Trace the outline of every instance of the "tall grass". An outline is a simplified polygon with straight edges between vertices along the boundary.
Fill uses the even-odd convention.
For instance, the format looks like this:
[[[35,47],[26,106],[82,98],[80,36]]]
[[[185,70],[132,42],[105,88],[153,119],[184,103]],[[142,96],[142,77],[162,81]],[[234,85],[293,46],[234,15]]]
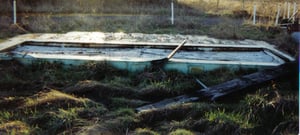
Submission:
[[[32,94],[10,97],[1,95],[0,100],[0,134],[78,134],[82,131],[109,132],[113,134],[124,134],[128,133],[139,134],[195,134],[199,133],[208,134],[217,134],[221,132],[225,134],[252,134],[293,133],[297,132],[297,114],[298,98],[296,85],[297,79],[284,79],[278,82],[274,81],[259,90],[255,93],[250,93],[239,101],[231,97],[230,102],[223,103],[202,101],[174,106],[168,108],[141,113],[137,114],[134,110],[146,102],[147,98],[151,101],[156,101],[155,96],[159,95],[161,100],[173,95],[188,93],[186,91],[193,90],[193,77],[201,78],[199,80],[211,80],[204,83],[212,85],[253,71],[242,70],[234,72],[224,68],[214,71],[206,73],[201,73],[193,76],[185,75],[175,72],[166,72],[163,76],[161,72],[155,73],[147,71],[137,76],[131,76],[127,74],[119,74],[118,70],[105,68],[104,65],[98,65],[93,62],[81,67],[74,67],[67,70],[56,64],[44,63],[35,64],[35,67],[16,67],[17,63],[12,63],[11,65],[2,63],[1,67],[5,66],[7,70],[0,70],[1,75],[4,73],[22,80],[28,80],[34,85],[45,72],[60,73],[65,71],[64,75],[73,74],[76,79],[68,82],[69,78],[59,76],[64,76],[63,74],[53,74],[51,79],[41,80],[50,82],[54,80],[58,80],[64,82],[60,90],[42,90]],[[90,87],[83,87],[80,85],[74,85],[74,81],[79,81],[85,84],[93,84],[99,86],[93,88],[93,85],[86,85]],[[78,92],[73,92],[72,95],[61,91],[71,88],[73,90],[79,88]],[[79,77],[81,73],[78,70],[91,75]],[[108,91],[104,94],[100,94],[100,91]],[[117,94],[120,89],[124,94]],[[135,94],[125,94],[130,92],[135,91]],[[34,73],[29,79],[30,72]],[[105,87],[101,85],[101,83],[105,83]],[[13,79],[6,78],[12,82]],[[55,86],[48,85],[50,88]],[[95,74],[98,69],[98,75]],[[11,70],[15,68],[19,70]],[[40,70],[44,72],[36,72]],[[130,89],[125,88],[130,86]]]
[[[17,3],[18,8],[18,12],[23,13],[85,13],[108,14],[140,14],[163,15],[170,15],[170,6],[171,0],[109,0],[111,1],[103,0],[88,0],[90,1],[78,0],[74,1],[70,0],[58,0],[46,1],[24,0],[18,0]],[[253,5],[256,4],[259,17],[260,16],[275,16],[277,11],[277,7],[279,4],[283,10],[284,2],[291,2],[291,8],[293,8],[293,2],[298,2],[298,8],[300,3],[295,0],[261,0],[263,1],[253,0],[250,1],[246,0],[181,0],[175,0],[175,12],[180,15],[199,15],[199,12],[206,12],[212,14],[232,14],[233,11],[240,10],[244,10],[251,14],[253,10]],[[1,0],[0,12],[5,13],[11,13],[12,9],[12,1]]]
[[[18,23],[25,29],[33,33],[63,33],[71,31],[91,31],[114,32],[137,33],[191,34],[206,35],[219,38],[236,39],[244,39],[246,38],[258,40],[277,40],[281,35],[277,36],[278,33],[269,32],[269,27],[273,27],[275,23],[275,18],[277,10],[277,5],[281,3],[281,11],[283,11],[283,1],[268,0],[258,1],[247,1],[235,0],[222,0],[217,4],[217,0],[180,0],[174,1],[175,9],[175,25],[171,25],[170,20],[170,4],[171,0],[114,0],[110,1],[102,0],[91,0],[87,2],[82,0],[71,1],[67,0],[57,1],[59,0],[47,1],[32,1],[18,0]],[[11,1],[4,1],[0,6],[1,14],[7,14],[0,18],[4,22],[10,20],[11,12]],[[10,33],[21,34],[10,27],[6,23],[4,29],[0,29],[0,38],[14,35]],[[256,27],[251,27],[252,21],[253,6],[256,2],[257,8],[257,12],[258,18]],[[227,21],[221,18],[229,18]],[[282,18],[283,12],[280,17]]]
[[[210,121],[216,122],[219,123],[224,123],[226,122],[234,124],[240,125],[241,128],[253,128],[254,126],[250,123],[248,119],[246,118],[240,113],[225,112],[225,110],[218,110],[214,111],[208,112],[205,113],[205,117]]]

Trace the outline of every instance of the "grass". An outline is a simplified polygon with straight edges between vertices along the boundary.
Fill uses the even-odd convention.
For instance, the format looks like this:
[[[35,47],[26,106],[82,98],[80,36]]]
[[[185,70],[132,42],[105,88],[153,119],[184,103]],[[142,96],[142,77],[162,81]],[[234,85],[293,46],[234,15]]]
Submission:
[[[158,135],[160,134],[156,132],[151,130],[152,129],[142,128],[138,128],[135,130],[135,134],[138,135]]]
[[[120,15],[107,16],[84,14],[86,15],[76,14],[70,16],[51,14],[47,15],[27,15],[27,17],[20,17],[22,26],[29,31],[33,33],[63,33],[71,31],[91,31],[114,32],[136,33],[177,34],[207,35],[218,38],[227,39],[248,39],[263,40],[282,47],[283,48],[288,48],[286,44],[295,44],[289,39],[284,39],[281,37],[288,37],[288,35],[281,29],[272,25],[261,23],[255,26],[251,25],[251,20],[235,18],[224,16],[194,16],[188,15],[176,16],[175,25],[172,26],[168,17],[165,17],[153,15],[124,16]],[[5,30],[4,33],[3,38],[6,38],[11,35],[5,36]],[[18,32],[14,30],[10,30],[14,32]],[[213,19],[218,18],[220,19]]]
[[[127,107],[138,107],[144,105],[142,104],[150,103],[142,100],[132,99],[130,99],[122,97],[113,97],[112,99],[111,97],[110,106],[112,108]]]
[[[0,43],[5,41],[7,39],[1,39],[0,37]]]
[[[36,12],[41,13],[49,12],[53,14],[60,13],[97,13],[104,14],[111,13],[134,14],[157,14],[162,15],[169,14],[169,11],[171,0],[159,0],[154,2],[149,0],[148,1],[130,0],[126,1],[118,0],[107,1],[103,0],[95,0],[87,2],[80,0],[72,2],[65,0],[61,1],[55,0],[51,2],[43,2],[33,1],[29,3],[24,2],[24,0],[20,0],[18,3],[18,11],[28,13]],[[197,1],[193,0],[179,0],[175,2],[175,10],[176,14],[182,15],[182,13],[195,14],[200,14],[206,12],[213,14],[231,14],[232,11],[241,10],[245,10],[249,13],[252,14],[253,4],[258,2],[257,7],[259,15],[274,15],[277,10],[277,3],[282,3],[284,2],[272,1],[265,1],[267,0],[259,1],[244,1],[244,2],[237,0],[210,1],[201,0]],[[11,13],[11,3],[7,2],[3,4],[1,9],[3,13]],[[31,8],[32,6],[37,8]],[[283,4],[281,6],[283,9]]]
[[[5,127],[9,126],[6,124],[12,120],[16,120],[21,122],[27,125],[28,133],[25,134],[54,134],[62,132],[66,132],[75,129],[79,127],[90,125],[92,123],[85,118],[97,117],[102,115],[107,110],[96,103],[92,106],[88,104],[84,106],[78,104],[66,103],[69,106],[65,106],[57,105],[62,102],[59,98],[58,100],[56,100],[57,104],[51,107],[47,104],[47,108],[36,106],[34,108],[30,108],[30,106],[28,106],[16,109],[11,110],[14,112],[2,111],[1,109],[1,123],[0,127],[6,128]],[[23,131],[17,125],[9,130],[4,130],[4,133],[9,133],[14,130]],[[51,101],[55,98],[53,98],[47,103],[52,104]]]
[[[276,14],[277,6],[277,2],[261,1],[257,4],[259,16],[264,19],[258,20],[259,25],[253,26],[251,23],[251,18],[253,2],[246,1],[243,8],[241,1],[233,0],[220,1],[218,8],[215,1],[210,1],[180,0],[175,3],[175,25],[171,26],[169,18],[170,14],[170,1],[156,1],[156,3],[149,1],[142,2],[134,0],[126,1],[115,0],[113,1],[95,1],[85,2],[78,0],[79,1],[69,2],[66,6],[66,1],[46,2],[20,2],[19,12],[24,12],[19,17],[21,26],[32,33],[52,33],[54,32],[63,33],[71,31],[91,31],[114,32],[122,32],[131,33],[135,32],[146,33],[190,34],[207,35],[219,38],[236,39],[252,39],[270,41],[280,45],[284,43],[278,41],[279,33],[273,33],[272,30],[264,29],[260,29],[261,27],[274,28],[274,15]],[[1,37],[10,37],[11,35],[7,31],[17,32],[14,34],[21,34],[17,30],[13,30],[8,27],[3,29]],[[235,17],[234,11],[238,12],[239,10],[246,11],[246,15],[239,15],[240,17]],[[11,12],[7,7],[2,7],[7,12]],[[36,8],[29,8],[36,5],[41,5]],[[226,18],[218,20],[213,18]],[[115,4],[120,2],[120,6]]]
[[[27,124],[20,121],[10,121],[8,122],[0,125],[0,133],[3,134],[9,134],[13,135],[17,134],[30,135],[30,131],[31,133],[30,128]]]
[[[35,63],[31,66],[25,67],[13,61],[8,62],[0,61],[0,134],[72,134],[94,132],[92,133],[123,134],[129,133],[145,135],[170,134],[216,134],[220,133],[229,134],[298,134],[298,113],[296,109],[298,105],[298,90],[297,79],[291,78],[273,81],[260,88],[254,88],[246,94],[238,95],[225,103],[221,102],[211,102],[204,100],[198,102],[174,106],[164,109],[137,114],[134,109],[144,104],[183,94],[192,93],[196,90],[200,89],[194,78],[198,78],[208,86],[212,86],[256,71],[250,70],[244,70],[232,71],[226,68],[222,68],[209,72],[205,72],[195,69],[195,75],[185,75],[175,72],[151,72],[146,70],[140,74],[132,75],[128,72],[115,69],[106,63],[88,63],[84,66],[65,68],[58,63],[53,64],[44,62]],[[20,0],[18,21],[21,26],[32,33],[82,31],[122,32],[129,33],[133,32],[169,34],[186,34],[207,35],[227,39],[248,39],[263,40],[274,44],[292,54],[297,54],[290,39],[284,31],[272,26],[274,21],[273,17],[278,4],[262,1],[258,5],[259,25],[251,25],[251,18],[253,3],[246,0],[243,9],[241,1],[227,0],[222,1],[218,4],[214,1],[178,0],[175,4],[175,26],[170,25],[170,1],[161,0],[154,2],[147,0],[142,2],[134,0],[125,1],[121,0],[104,1],[98,0],[69,2],[56,0],[50,1],[35,1],[27,2]],[[0,42],[11,36],[25,33],[6,24],[11,19],[4,14],[11,12],[9,4],[4,2],[0,7],[2,14],[0,24],[4,28],[0,30]]]
[[[214,111],[205,113],[205,117],[210,121],[220,123],[230,123],[238,125],[240,125],[241,128],[251,128],[254,126],[250,124],[249,125],[249,120],[245,119],[245,117],[241,114],[237,113],[225,112],[225,110],[218,110]]]
[[[132,75],[112,68],[104,64],[99,65],[91,63],[81,67],[71,67],[67,70],[63,68],[58,64],[43,63],[39,63],[32,67],[25,67],[13,62],[1,62],[0,67],[8,67],[0,73],[11,77],[3,78],[2,82],[4,85],[16,80],[11,78],[17,78],[19,83],[25,81],[28,84],[26,92],[18,93],[25,88],[12,85],[6,85],[7,89],[1,89],[1,92],[9,91],[13,88],[17,91],[18,95],[12,93],[0,96],[0,132],[6,134],[12,134],[12,132],[27,134],[70,134],[87,132],[93,130],[105,133],[122,134],[130,133],[141,134],[193,134],[198,132],[208,134],[212,134],[222,132],[226,133],[257,134],[263,133],[268,134],[276,132],[294,133],[298,131],[295,127],[295,122],[298,118],[297,113],[294,108],[297,108],[297,94],[296,85],[289,85],[294,82],[284,80],[274,81],[268,84],[255,92],[246,95],[241,95],[241,99],[231,99],[234,101],[223,103],[217,102],[213,103],[205,101],[174,106],[166,109],[137,114],[133,109],[151,101],[155,101],[169,97],[187,93],[199,89],[193,78],[196,77],[205,80],[206,84],[212,85],[229,80],[242,75],[254,72],[245,70],[231,71],[229,69],[223,68],[209,72],[200,72],[194,75],[185,75],[175,72],[167,72],[161,77],[162,73],[146,71],[136,75]],[[72,80],[62,76],[67,76],[72,73],[74,77]],[[31,90],[34,88],[41,88],[37,90]],[[218,75],[222,73],[222,78]],[[41,77],[44,78],[41,82]]]
[[[2,111],[4,112],[0,112],[0,118],[1,122],[7,122],[8,121],[13,118],[13,113],[8,111]],[[2,124],[3,124],[4,123],[2,123]]]
[[[194,133],[188,130],[184,129],[178,129],[170,133],[168,134],[170,135],[196,135]]]
[[[23,107],[34,107],[41,108],[46,107],[46,108],[54,105],[55,107],[60,106],[65,106],[64,102],[65,103],[70,104],[84,104],[89,100],[87,100],[76,98],[73,96],[61,92],[54,90],[52,90],[48,92],[42,92],[34,97],[30,98],[26,98],[28,99],[26,100]]]

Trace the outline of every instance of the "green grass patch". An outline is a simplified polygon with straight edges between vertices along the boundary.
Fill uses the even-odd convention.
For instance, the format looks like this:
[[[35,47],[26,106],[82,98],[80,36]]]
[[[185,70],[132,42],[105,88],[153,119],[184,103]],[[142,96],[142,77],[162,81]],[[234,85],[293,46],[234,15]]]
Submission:
[[[110,99],[111,101],[109,102],[111,102],[109,106],[109,107],[113,108],[128,107],[138,107],[144,105],[142,104],[150,103],[145,101],[134,99],[130,99],[122,97],[114,97]]]
[[[116,116],[133,116],[131,117],[135,116],[135,113],[133,109],[129,108],[120,108],[111,113],[111,115],[115,117]]]
[[[0,37],[0,43],[5,41],[7,39],[1,39]]]
[[[150,129],[146,128],[138,128],[135,130],[135,134],[138,135],[158,135],[160,134]]]
[[[248,121],[242,114],[238,113],[229,112],[225,112],[225,110],[219,110],[217,111],[213,111],[205,113],[205,117],[210,121],[220,123],[231,123],[235,125],[239,125],[242,128],[252,128],[255,126]]]
[[[174,131],[173,130],[170,134],[169,132],[169,135],[194,135],[196,134],[188,130],[184,129],[178,129]]]
[[[14,117],[14,113],[9,111],[1,111],[0,114],[0,120],[1,124],[3,124],[13,119]]]
[[[169,107],[165,109],[146,112],[137,114],[134,109],[150,101],[158,101],[170,97],[193,92],[200,89],[194,78],[199,79],[209,86],[217,84],[247,74],[255,72],[255,70],[241,70],[233,71],[227,68],[221,68],[214,71],[206,72],[199,70],[195,75],[187,75],[176,72],[151,72],[147,70],[133,75],[113,68],[107,64],[88,63],[83,66],[66,68],[56,63],[38,63],[29,67],[25,67],[12,62],[0,62],[0,73],[2,77],[0,81],[7,89],[1,89],[0,106],[0,131],[9,134],[12,132],[23,131],[19,134],[73,134],[91,131],[95,131],[119,134],[133,133],[138,134],[167,134],[171,133],[182,134],[198,133],[209,134],[216,134],[222,132],[229,134],[237,133],[244,134],[271,134],[273,131],[277,133],[293,133],[298,131],[295,125],[297,125],[298,113],[296,108],[298,107],[298,86],[296,77],[287,79],[275,80],[266,84],[259,89],[253,88],[253,91],[246,94],[239,99],[233,99],[229,102],[208,102],[204,100],[194,103],[183,104]],[[12,94],[7,96],[5,92],[13,89],[18,93],[21,91],[31,91],[31,93],[18,95]],[[19,82],[11,85],[6,85],[12,82]],[[17,87],[15,86],[22,84],[22,86]],[[182,129],[187,131],[180,131]]]

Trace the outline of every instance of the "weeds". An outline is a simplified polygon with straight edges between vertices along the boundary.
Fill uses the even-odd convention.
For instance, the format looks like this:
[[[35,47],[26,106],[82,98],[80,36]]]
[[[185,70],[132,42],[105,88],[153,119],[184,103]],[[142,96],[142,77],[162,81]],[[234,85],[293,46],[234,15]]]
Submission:
[[[185,119],[187,120],[179,121],[171,121],[169,125],[170,125],[169,131],[170,129],[171,131],[176,129],[187,128],[191,127],[192,123],[191,125],[191,120],[189,119]]]
[[[160,134],[156,132],[151,130],[152,129],[142,128],[138,128],[135,130],[135,134],[138,135],[158,135]]]
[[[0,125],[0,134],[6,134],[13,135],[17,134],[30,135],[30,126],[29,128],[27,124],[20,121],[9,121],[9,122],[1,124]]]
[[[133,130],[135,128],[138,121],[137,119],[132,116],[124,115],[126,116],[121,116],[117,117],[112,120],[108,121],[105,122],[105,126],[112,131],[116,132],[114,133],[122,134],[126,133],[129,130]]]
[[[127,108],[121,108],[115,111],[110,115],[114,116],[135,116],[135,113],[133,109]]]
[[[14,64],[7,64],[0,63],[0,67],[6,67],[5,70],[0,70],[0,74],[4,77],[2,81],[8,80],[5,82],[15,81],[14,78],[21,82],[25,82],[29,86],[25,90],[32,92],[18,96],[1,95],[0,100],[0,133],[7,134],[12,133],[19,134],[75,134],[84,131],[90,131],[120,134],[132,133],[137,134],[193,134],[199,132],[205,134],[216,134],[221,132],[225,134],[252,134],[293,133],[297,132],[297,128],[298,111],[294,108],[298,108],[297,81],[295,78],[283,79],[269,83],[255,92],[249,93],[238,100],[232,98],[232,102],[224,103],[202,101],[174,106],[165,109],[146,112],[138,114],[133,110],[148,101],[155,101],[179,94],[185,94],[193,91],[198,88],[194,81],[194,77],[198,78],[206,84],[210,86],[246,74],[256,72],[252,70],[244,70],[232,71],[226,68],[222,68],[209,72],[205,72],[201,71],[194,75],[185,75],[175,72],[152,72],[146,71],[137,75],[133,75],[114,69],[110,69],[109,65],[102,65],[94,63],[87,63],[85,66],[64,68],[59,65],[48,63],[41,63],[32,68]],[[23,87],[16,87],[13,85],[1,90],[3,92],[14,87],[18,91],[24,91]],[[37,85],[43,85],[37,92],[31,89],[37,89]],[[100,71],[96,71],[101,68],[108,68]]]
[[[217,69],[213,71],[205,72],[199,72],[193,76],[200,79],[205,84],[208,86],[212,86],[229,80],[239,77],[243,75],[255,72],[255,70],[249,70],[239,69],[235,71],[229,69],[225,67],[224,67]]]
[[[59,106],[63,107],[67,107],[72,104],[79,104],[83,105],[85,101],[86,102],[89,102],[86,100],[77,98],[73,96],[69,95],[66,94],[55,90],[52,90],[48,92],[42,92],[36,95],[34,96],[36,97],[28,98],[26,101],[24,105],[25,108],[30,107],[36,107],[41,108],[55,106],[55,107]]]
[[[136,79],[139,81],[133,83],[139,83],[137,87],[141,88],[138,91],[140,96],[148,100],[154,100],[161,99],[161,95],[164,95],[164,97],[169,97],[182,94],[185,93],[194,92],[197,88],[196,84],[192,77],[178,73],[178,72],[171,71],[165,72],[157,71],[159,72],[148,72],[146,71],[138,76]],[[162,93],[159,95],[155,93],[157,93]]]
[[[1,111],[0,114],[0,122],[3,123],[1,122],[6,122],[10,120],[14,117],[14,114],[12,112],[6,111]]]
[[[205,117],[210,121],[211,121],[223,124],[224,123],[230,123],[234,125],[240,125],[241,128],[253,128],[253,124],[252,126],[249,122],[249,120],[245,119],[242,114],[236,113],[225,112],[224,108],[223,110],[219,110],[211,112],[209,112],[205,113]]]
[[[76,119],[78,119],[78,115],[76,110],[75,108],[71,108],[67,110],[61,109],[60,108],[58,112],[58,116],[61,120],[62,118],[66,129],[68,129],[72,128],[73,124],[75,124],[74,121]]]
[[[142,104],[150,103],[148,102],[140,100],[130,99],[129,99],[121,97],[122,98],[115,97],[113,99],[112,97],[110,103],[109,107],[113,108],[126,107],[138,107],[144,105]]]
[[[4,39],[0,38],[0,43],[5,41],[7,39]]]
[[[241,107],[241,112],[245,115],[246,115],[249,122],[254,123],[261,126],[267,127],[270,129],[272,129],[279,124],[280,124],[280,121],[285,121],[289,120],[287,113],[292,115],[298,113],[296,109],[293,109],[299,104],[294,101],[287,99],[283,98],[278,91],[276,84],[274,82],[269,85],[269,86],[262,89],[258,90],[255,94],[246,96],[244,100],[240,101],[246,106]],[[273,132],[270,130],[263,130],[258,128],[256,132],[268,133]]]
[[[170,135],[196,135],[194,133],[188,130],[184,129],[178,129],[174,131],[169,134]]]
[[[190,93],[198,89],[193,77],[200,78],[206,85],[210,86],[256,71],[246,70],[233,71],[223,68],[210,72],[199,71],[196,75],[185,75],[175,72],[152,72],[146,71],[137,76],[114,68],[107,63],[98,63],[90,62],[82,66],[65,68],[59,63],[49,63],[40,61],[29,67],[24,67],[17,63],[8,63],[0,62],[0,90],[1,94],[0,103],[0,134],[74,134],[88,127],[97,127],[92,129],[97,133],[104,131],[122,134],[130,133],[139,134],[192,134],[196,131],[205,134],[216,134],[220,133],[229,134],[283,134],[296,133],[298,125],[298,111],[294,108],[298,108],[297,81],[285,81],[281,80],[279,84],[264,87],[257,92],[246,95],[240,102],[234,100],[230,103],[212,103],[204,101],[176,106],[165,109],[139,114],[134,113],[134,108],[148,102],[143,100],[154,101],[182,94]],[[118,0],[107,1],[99,0],[91,0],[87,2],[80,0],[70,2],[54,0],[50,1],[29,1],[18,0],[19,23],[26,29],[32,32],[64,32],[76,30],[83,31],[124,32],[183,34],[197,34],[229,39],[252,39],[268,41],[293,54],[298,54],[292,47],[288,47],[291,43],[288,35],[272,25],[274,10],[274,4],[264,3],[258,7],[258,13],[266,22],[260,20],[258,25],[253,26],[250,21],[253,3],[248,1],[242,6],[240,1],[222,1],[217,5],[215,1],[199,1],[177,0],[175,4],[175,25],[170,25],[170,1],[159,0],[154,2],[150,0],[141,1],[133,0],[126,1]],[[0,37],[6,37],[21,33],[9,27],[10,17],[3,15],[0,19],[6,24],[1,24]],[[0,7],[1,13],[11,13],[9,1],[5,1]],[[265,9],[265,13],[260,11],[263,5]],[[2,93],[16,91],[7,95]],[[34,12],[41,15],[30,14]],[[18,95],[21,97],[10,97]]]

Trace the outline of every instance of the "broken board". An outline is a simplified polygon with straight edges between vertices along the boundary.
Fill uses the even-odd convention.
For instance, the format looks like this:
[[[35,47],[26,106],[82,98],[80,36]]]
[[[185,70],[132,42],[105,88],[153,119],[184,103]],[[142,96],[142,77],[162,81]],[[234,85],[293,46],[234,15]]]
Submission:
[[[217,85],[196,91],[196,94],[192,95],[183,95],[172,98],[167,99],[151,104],[147,105],[137,108],[136,109],[137,112],[141,112],[153,110],[161,109],[184,103],[191,102],[199,101],[202,97],[208,98],[209,100],[214,101],[220,98],[231,94],[236,92],[240,92],[252,86],[257,86],[269,81],[276,79],[283,76],[293,75],[296,70],[297,72],[297,66],[296,62],[291,62],[293,63],[287,63],[277,67],[276,68],[266,69],[258,72],[243,76],[239,78],[228,81]]]

